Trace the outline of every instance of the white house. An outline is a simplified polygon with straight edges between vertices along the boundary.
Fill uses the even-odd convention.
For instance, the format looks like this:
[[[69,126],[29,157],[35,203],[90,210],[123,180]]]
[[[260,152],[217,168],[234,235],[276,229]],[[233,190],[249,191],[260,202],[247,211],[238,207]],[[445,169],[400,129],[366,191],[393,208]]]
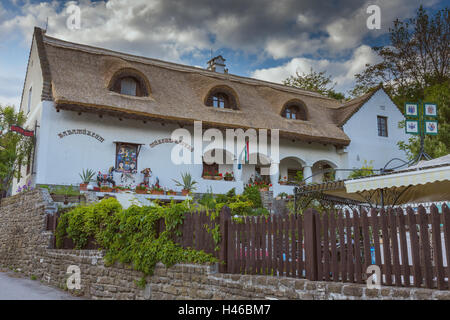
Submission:
[[[35,28],[20,107],[28,116],[26,127],[31,130],[36,129],[36,145],[32,165],[22,169],[23,179],[14,182],[13,190],[31,180],[33,184],[79,185],[79,173],[86,168],[105,172],[111,167],[115,168],[114,178],[118,184],[139,184],[143,179],[141,172],[144,168],[152,168],[153,178],[158,177],[161,186],[176,190],[174,179],[179,180],[181,172],[190,172],[199,184],[197,192],[205,192],[211,188],[214,193],[223,193],[234,187],[239,193],[252,176],[268,167],[273,168],[269,179],[275,195],[281,192],[292,192],[293,186],[278,183],[280,179],[292,180],[297,171],[301,171],[308,182],[319,182],[324,178],[324,174],[316,174],[327,168],[343,169],[360,167],[364,159],[374,161],[375,167],[381,167],[392,157],[404,158],[396,146],[397,141],[406,139],[405,133],[396,126],[403,116],[381,88],[363,97],[345,103],[311,92],[278,84],[228,74],[222,56],[209,62],[208,70],[151,59],[64,41],[47,36],[43,30]],[[202,156],[214,149],[220,154],[208,139],[185,139],[182,143],[172,136],[174,130],[183,129],[195,137],[194,121],[201,121],[203,135],[213,128],[225,137],[227,129],[254,130],[259,133],[270,132],[267,154],[250,146],[249,153],[258,154],[257,163],[249,164],[242,160],[243,147],[223,145],[225,163],[202,163]],[[173,158],[174,151],[181,152],[192,160],[200,155],[200,164],[176,163]],[[234,181],[207,179],[209,170],[221,173],[234,172]],[[271,139],[275,135],[279,129],[279,153],[273,154]],[[348,172],[336,171],[336,178],[345,178]]]

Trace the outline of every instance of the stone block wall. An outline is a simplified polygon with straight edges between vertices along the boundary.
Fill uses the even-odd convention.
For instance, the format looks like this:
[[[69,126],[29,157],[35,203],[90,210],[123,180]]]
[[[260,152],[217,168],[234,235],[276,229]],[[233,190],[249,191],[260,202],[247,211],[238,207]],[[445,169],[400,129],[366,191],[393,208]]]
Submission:
[[[443,291],[414,288],[383,287],[379,290],[375,289],[369,290],[365,285],[357,284],[312,281],[282,277],[231,274],[218,274],[216,265],[195,265],[181,264],[168,268],[161,264],[157,265],[153,276],[146,277],[147,284],[143,289],[136,284],[144,275],[119,264],[105,267],[102,250],[60,250],[48,248],[53,234],[45,230],[45,214],[53,214],[56,210],[46,190],[35,190],[3,200],[0,207],[0,269],[15,269],[30,277],[34,276],[43,282],[56,287],[65,288],[68,276],[67,268],[72,265],[80,267],[81,289],[72,293],[94,299],[165,299],[336,299],[450,299],[450,291]]]

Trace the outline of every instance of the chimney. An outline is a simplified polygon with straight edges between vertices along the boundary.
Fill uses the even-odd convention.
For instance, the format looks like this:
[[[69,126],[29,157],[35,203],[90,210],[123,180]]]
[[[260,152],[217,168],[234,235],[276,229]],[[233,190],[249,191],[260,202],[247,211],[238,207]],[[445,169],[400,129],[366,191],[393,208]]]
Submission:
[[[220,73],[228,73],[228,69],[225,68],[225,62],[226,60],[220,55],[213,58],[207,62],[208,64],[207,70],[208,70]]]

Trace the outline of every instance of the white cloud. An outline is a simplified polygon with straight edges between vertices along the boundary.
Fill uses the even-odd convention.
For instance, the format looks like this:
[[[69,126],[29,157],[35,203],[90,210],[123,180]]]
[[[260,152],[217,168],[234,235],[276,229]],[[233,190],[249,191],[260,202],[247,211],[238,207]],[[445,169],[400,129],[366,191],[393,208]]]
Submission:
[[[354,50],[353,54],[348,60],[340,61],[335,61],[324,59],[292,58],[289,62],[277,67],[255,70],[251,75],[252,77],[263,80],[282,83],[281,82],[291,75],[295,75],[297,73],[308,73],[312,67],[315,71],[326,71],[327,75],[331,76],[333,82],[338,82],[335,89],[338,91],[346,92],[351,89],[354,83],[354,75],[362,71],[367,63],[373,63],[377,61],[378,57],[371,49],[371,48],[365,45],[362,45]]]
[[[316,70],[327,70],[342,88],[347,88],[355,73],[360,72],[366,62],[373,61],[374,55],[364,44],[364,39],[377,37],[385,33],[395,18],[411,17],[422,0],[352,0],[330,1],[304,0],[300,1],[284,0],[218,0],[211,2],[200,0],[181,1],[177,0],[110,0],[104,1],[82,0],[77,2],[81,9],[81,30],[69,30],[66,26],[67,14],[64,9],[70,2],[63,4],[59,1],[44,2],[18,1],[14,10],[7,11],[0,3],[0,41],[10,36],[22,42],[24,48],[29,49],[34,26],[44,27],[48,18],[48,35],[71,41],[182,63],[184,55],[207,61],[210,49],[228,49],[245,54],[254,54],[260,59],[291,59],[288,63],[278,67],[253,71],[253,76],[273,81],[280,81],[296,71],[307,72],[311,66]],[[377,4],[381,7],[382,30],[368,30],[366,26],[368,4]],[[434,5],[440,0],[428,0],[426,6]],[[351,58],[346,61],[341,59],[351,54]]]
[[[343,50],[352,50],[361,44],[361,40],[367,35],[378,36],[383,33],[394,18],[410,16],[421,0],[347,0],[326,2],[314,0],[297,1],[283,0],[274,1],[270,0],[238,1],[217,0],[213,3],[196,0],[185,2],[173,0],[112,0],[99,2],[88,0],[80,0],[79,4],[81,11],[81,30],[74,31],[66,29],[66,20],[68,15],[59,1],[37,3],[27,1],[19,7],[20,14],[0,23],[1,34],[19,31],[25,36],[24,41],[28,45],[34,25],[44,26],[49,17],[49,34],[68,40],[109,47],[118,50],[126,50],[170,60],[178,60],[184,54],[211,48],[226,48],[252,53],[263,53],[275,59],[295,57],[310,54],[320,55],[325,58],[328,54],[337,55]],[[383,31],[375,31],[366,29],[367,9],[369,3],[381,6]],[[439,0],[429,0],[426,5],[433,4]]]

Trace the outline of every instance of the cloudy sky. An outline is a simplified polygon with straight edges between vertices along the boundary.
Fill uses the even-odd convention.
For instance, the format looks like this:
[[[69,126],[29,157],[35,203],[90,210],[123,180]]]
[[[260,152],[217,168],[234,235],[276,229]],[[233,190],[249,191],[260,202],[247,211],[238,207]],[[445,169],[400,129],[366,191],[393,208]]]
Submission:
[[[0,5],[0,104],[19,104],[32,35],[34,26],[45,27],[48,18],[48,35],[72,41],[169,61],[204,67],[212,54],[225,56],[230,73],[272,81],[279,82],[295,72],[307,72],[312,68],[317,71],[326,71],[337,83],[336,89],[345,92],[352,88],[355,73],[360,72],[366,63],[377,62],[377,57],[370,48],[374,45],[386,44],[388,29],[395,18],[403,19],[414,16],[415,11],[421,3],[432,13],[444,6],[444,0],[264,0],[116,0],[102,1],[86,0],[65,2],[61,1],[41,1],[1,0]],[[378,5],[381,10],[381,30],[371,30],[367,28],[366,22],[370,15],[367,11],[368,5]],[[66,23],[70,13],[66,10],[71,3],[79,6],[81,14],[80,30],[70,30]]]

